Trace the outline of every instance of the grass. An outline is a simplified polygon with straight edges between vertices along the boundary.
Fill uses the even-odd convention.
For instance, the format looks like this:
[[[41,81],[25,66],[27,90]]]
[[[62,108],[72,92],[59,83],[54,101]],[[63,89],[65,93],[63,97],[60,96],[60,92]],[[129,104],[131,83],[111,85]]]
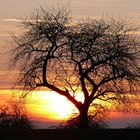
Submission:
[[[93,129],[85,130],[74,130],[54,129],[33,129],[31,130],[0,130],[0,140],[93,140],[91,139],[96,140],[112,139],[116,139],[120,140],[121,139],[125,140],[128,138],[131,140],[139,140],[140,138],[140,129],[103,129],[91,130]]]

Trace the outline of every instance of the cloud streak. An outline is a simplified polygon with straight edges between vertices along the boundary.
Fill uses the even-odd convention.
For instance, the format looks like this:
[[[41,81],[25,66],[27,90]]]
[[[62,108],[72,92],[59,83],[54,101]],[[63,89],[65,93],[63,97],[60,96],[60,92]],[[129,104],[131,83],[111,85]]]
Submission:
[[[3,18],[5,19],[1,19],[1,21],[5,21],[12,22],[21,22],[23,20],[19,19],[9,18]]]

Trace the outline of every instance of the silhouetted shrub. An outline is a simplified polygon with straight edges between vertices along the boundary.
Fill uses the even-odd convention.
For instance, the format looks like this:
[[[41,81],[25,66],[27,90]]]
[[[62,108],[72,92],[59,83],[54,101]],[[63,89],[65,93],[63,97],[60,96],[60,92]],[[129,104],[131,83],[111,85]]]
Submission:
[[[8,105],[4,105],[0,107],[0,129],[31,129],[33,127],[32,124],[32,123],[29,116],[28,115],[25,107],[23,103],[19,101],[13,101]]]

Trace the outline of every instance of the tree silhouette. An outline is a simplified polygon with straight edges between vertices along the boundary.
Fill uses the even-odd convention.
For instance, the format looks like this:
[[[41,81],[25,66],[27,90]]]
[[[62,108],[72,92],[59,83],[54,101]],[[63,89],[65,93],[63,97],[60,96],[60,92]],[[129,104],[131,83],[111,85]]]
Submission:
[[[140,129],[140,123],[138,122],[136,123],[131,123],[126,126],[126,129]]]
[[[130,26],[123,20],[105,19],[89,19],[85,21],[73,21],[70,15],[69,9],[66,7],[55,9],[42,9],[38,10],[32,15],[30,19],[24,21],[23,24],[26,30],[24,34],[13,38],[16,44],[12,51],[11,67],[17,66],[20,72],[19,76],[18,83],[25,91],[29,90],[30,91],[40,87],[45,87],[65,97],[76,106],[79,112],[79,121],[78,128],[88,128],[89,124],[88,113],[89,109],[92,104],[101,104],[100,100],[104,102],[117,101],[122,108],[121,103],[125,104],[132,102],[132,97],[127,95],[133,95],[138,92],[140,69],[139,61],[140,57],[140,46],[138,38],[136,34],[137,29]],[[78,101],[77,96],[83,97],[83,101]],[[27,96],[26,92],[23,96]]]

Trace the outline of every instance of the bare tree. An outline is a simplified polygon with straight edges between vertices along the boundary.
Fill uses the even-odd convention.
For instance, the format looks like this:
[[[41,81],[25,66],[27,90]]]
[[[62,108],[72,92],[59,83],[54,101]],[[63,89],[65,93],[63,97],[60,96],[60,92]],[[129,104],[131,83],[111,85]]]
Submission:
[[[81,22],[73,22],[67,7],[64,7],[56,9],[44,9],[42,8],[33,15],[30,20],[25,20],[24,25],[26,30],[24,34],[18,37],[13,37],[16,44],[12,51],[12,60],[11,58],[12,67],[18,66],[20,73],[18,83],[24,90],[32,90],[41,87],[45,87],[65,97],[76,106],[79,112],[79,128],[88,128],[88,112],[91,105],[96,103],[101,104],[100,100],[104,102],[109,102],[113,100],[123,104],[130,103],[135,92],[138,93],[140,70],[139,58],[140,60],[140,46],[138,38],[135,34],[136,30],[128,25],[125,21],[111,19],[107,20],[103,19],[95,20],[91,19]],[[83,101],[78,101],[77,96],[83,97]]]

